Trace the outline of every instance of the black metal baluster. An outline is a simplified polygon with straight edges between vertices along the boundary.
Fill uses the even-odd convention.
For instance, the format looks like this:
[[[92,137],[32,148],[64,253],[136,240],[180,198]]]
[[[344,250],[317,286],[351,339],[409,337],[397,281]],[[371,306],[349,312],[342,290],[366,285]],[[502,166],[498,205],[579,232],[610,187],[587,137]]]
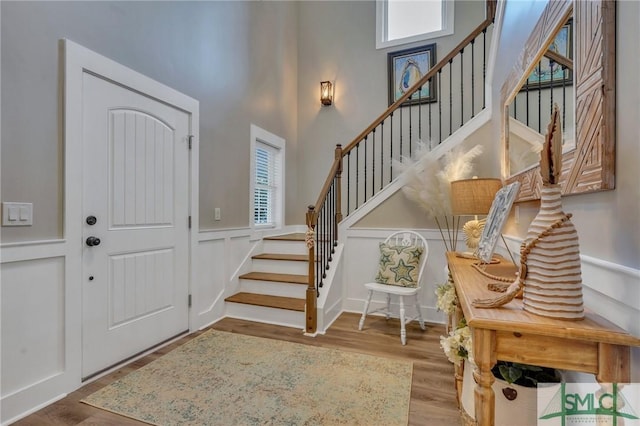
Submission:
[[[550,116],[553,111],[553,107],[554,89],[554,66],[555,62],[551,60],[550,61],[550,90]]]
[[[566,66],[562,66],[562,116],[562,120],[563,132],[565,127],[566,111],[566,81],[567,79],[566,72],[567,67]]]
[[[475,117],[475,37],[471,42],[471,64],[472,62],[471,69],[471,118]]]
[[[482,67],[483,73],[483,109],[485,109],[486,105],[486,29],[483,29],[482,34],[483,32],[483,63]]]
[[[390,154],[389,173],[389,181],[390,183],[393,178],[393,144],[394,140],[393,135],[393,112],[391,112],[390,115],[390,139],[389,137],[390,145]]]
[[[429,120],[428,119],[429,126],[429,144],[430,150],[432,147],[432,103],[430,100],[428,104],[428,108]],[[434,94],[430,92],[433,87],[432,86],[432,81],[433,77],[431,78],[430,78],[428,82],[429,92],[431,98]]]
[[[441,67],[438,71],[438,112],[439,118],[438,116],[439,124],[439,145],[442,141],[442,88],[441,90],[442,84],[442,69]]]
[[[328,202],[330,206],[329,213],[329,218],[328,239],[329,251],[328,249],[329,257],[328,259],[331,263],[334,251],[332,246],[334,225],[335,214],[334,193],[335,185],[334,187],[335,181],[335,177],[330,188],[328,196]],[[327,263],[327,269],[330,267]]]
[[[420,87],[418,93],[418,102],[419,100],[418,107],[418,140],[422,142],[422,115],[421,111],[422,103],[421,97],[422,93],[422,87]]]
[[[452,101],[452,65],[453,59],[450,59],[449,62],[449,116],[449,136],[451,136],[452,132],[452,118],[453,114]]]
[[[529,125],[530,110],[530,106],[529,89],[530,87],[528,79],[525,85],[526,105],[525,109],[526,115],[526,123],[528,127]]]
[[[322,270],[322,245],[320,241],[320,225],[322,216],[318,216],[316,224],[316,258],[312,260],[316,263],[316,290],[320,296],[320,287],[322,287],[322,274],[320,273]],[[319,215],[322,211],[320,209]]]
[[[376,128],[374,128],[372,134],[373,132],[372,139],[372,176],[371,187],[372,191],[371,192],[371,196],[373,197],[375,193],[375,167],[376,163],[375,152],[376,132]]]
[[[464,66],[464,49],[460,49],[460,75],[461,79],[460,84],[461,109],[461,116],[460,127],[462,127],[464,123],[464,76],[463,72]]]
[[[381,123],[380,152],[380,174],[381,172],[380,181],[380,189],[381,191],[383,187],[384,171],[384,162],[383,164],[384,158],[384,121],[381,122]]]
[[[366,204],[367,198],[367,145],[368,147],[367,140],[368,136],[365,136],[363,150],[364,148],[364,185],[363,189],[364,193],[364,201]]]
[[[541,116],[542,118],[541,111],[541,93],[542,91],[541,74],[538,79],[537,85],[538,105],[538,133],[541,133]],[[542,65],[541,60],[538,64],[540,70],[542,70]]]
[[[360,143],[356,144],[356,183],[355,206],[354,210],[358,208],[359,206],[359,173],[360,168],[359,165],[359,147]]]
[[[400,130],[400,158],[403,154],[403,109],[401,106],[400,111],[400,122],[399,126]]]
[[[350,150],[347,154],[347,217],[350,213],[350,173],[351,175],[350,160],[351,152]]]
[[[413,134],[412,125],[412,116],[413,106],[408,106],[409,112],[409,155],[411,158],[413,152],[412,147],[412,138]]]

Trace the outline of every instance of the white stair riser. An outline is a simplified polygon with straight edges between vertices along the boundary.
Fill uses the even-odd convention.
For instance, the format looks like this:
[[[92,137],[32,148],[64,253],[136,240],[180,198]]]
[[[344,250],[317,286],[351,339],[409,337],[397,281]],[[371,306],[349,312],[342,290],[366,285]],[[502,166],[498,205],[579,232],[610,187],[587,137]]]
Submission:
[[[306,248],[306,244],[302,241],[292,241],[270,240],[263,240],[263,252],[266,253],[296,254],[308,254],[308,249]]]
[[[263,323],[267,323],[297,328],[304,329],[305,325],[305,312],[300,312],[245,304],[226,302],[226,316],[230,317]]]
[[[307,287],[305,285],[255,280],[241,279],[240,282],[240,291],[244,292],[267,295],[279,296],[297,298],[306,298],[306,291]]]
[[[252,259],[252,272],[265,272],[285,274],[289,274],[306,275],[308,272],[308,262],[294,261],[272,260],[266,259]]]

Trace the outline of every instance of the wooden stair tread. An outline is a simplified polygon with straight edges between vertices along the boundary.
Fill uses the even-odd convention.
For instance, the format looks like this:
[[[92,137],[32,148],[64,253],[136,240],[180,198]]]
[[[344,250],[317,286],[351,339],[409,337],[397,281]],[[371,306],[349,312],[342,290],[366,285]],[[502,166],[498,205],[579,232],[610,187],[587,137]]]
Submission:
[[[277,282],[308,285],[308,275],[288,274],[277,273],[261,272],[250,272],[240,276],[239,279],[245,279]]]
[[[256,255],[251,258],[256,259],[277,260],[296,261],[308,261],[308,254],[291,254],[269,253],[261,253],[263,254]]]
[[[305,241],[305,234],[303,233],[289,233],[291,234],[286,234],[274,236],[265,237],[262,239],[266,240],[270,240],[291,241]]]
[[[259,306],[289,310],[303,312],[305,311],[305,300],[296,298],[249,293],[241,292],[225,299],[225,301],[230,302],[254,305]]]

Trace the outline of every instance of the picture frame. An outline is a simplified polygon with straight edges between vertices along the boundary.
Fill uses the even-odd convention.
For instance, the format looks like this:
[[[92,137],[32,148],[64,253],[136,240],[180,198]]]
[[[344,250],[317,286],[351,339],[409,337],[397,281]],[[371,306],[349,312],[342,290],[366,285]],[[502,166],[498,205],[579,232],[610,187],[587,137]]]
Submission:
[[[572,84],[573,76],[572,70],[567,69],[563,70],[559,64],[553,64],[549,58],[543,56],[534,68],[526,82],[522,90],[529,88],[547,88],[570,84]],[[573,59],[573,20],[571,19],[565,25],[561,27],[558,33],[549,47],[549,49],[569,59]]]
[[[501,234],[503,228],[514,201],[516,199],[520,186],[520,182],[516,181],[503,187],[497,192],[487,216],[485,225],[478,246],[477,257],[484,263],[491,263],[492,258],[498,238]]]
[[[405,91],[412,86],[430,70],[435,65],[436,53],[436,43],[422,46],[388,53],[387,57],[388,67],[388,82],[389,106],[395,102],[407,92]],[[435,75],[419,92],[415,92],[413,96],[403,103],[403,106],[412,105],[420,103],[435,102],[437,99],[436,94]]]

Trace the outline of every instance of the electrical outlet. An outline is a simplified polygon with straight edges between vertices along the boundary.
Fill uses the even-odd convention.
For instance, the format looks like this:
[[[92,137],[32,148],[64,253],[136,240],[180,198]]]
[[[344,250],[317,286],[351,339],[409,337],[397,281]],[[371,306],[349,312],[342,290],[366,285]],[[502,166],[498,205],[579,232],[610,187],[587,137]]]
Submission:
[[[219,208],[215,208],[214,211],[214,219],[217,221],[221,220],[221,209]]]

